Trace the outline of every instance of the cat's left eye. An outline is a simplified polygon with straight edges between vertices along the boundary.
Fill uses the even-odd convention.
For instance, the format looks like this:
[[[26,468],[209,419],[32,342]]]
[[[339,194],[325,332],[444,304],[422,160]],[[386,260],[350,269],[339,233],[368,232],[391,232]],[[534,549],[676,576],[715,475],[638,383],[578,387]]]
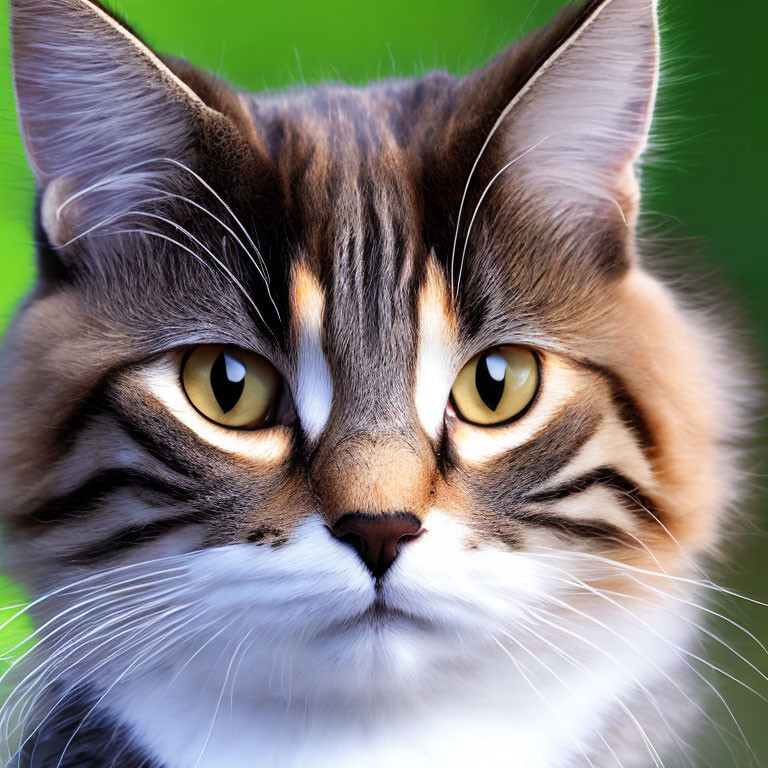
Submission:
[[[522,415],[533,401],[539,386],[539,366],[537,356],[529,348],[513,345],[505,345],[489,349],[474,357],[462,368],[451,390],[451,402],[458,416],[464,420],[480,426],[493,426],[508,422]]]
[[[253,429],[265,425],[274,413],[281,386],[281,376],[266,359],[254,353],[232,346],[211,344],[197,346],[188,353],[182,364],[181,380],[185,394],[195,409],[204,416],[215,423],[234,429]]]

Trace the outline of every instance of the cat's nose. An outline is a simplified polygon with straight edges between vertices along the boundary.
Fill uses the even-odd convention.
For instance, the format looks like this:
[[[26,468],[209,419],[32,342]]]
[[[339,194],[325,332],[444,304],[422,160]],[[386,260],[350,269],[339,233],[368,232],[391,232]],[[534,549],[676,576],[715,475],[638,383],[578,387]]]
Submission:
[[[345,514],[335,522],[331,530],[334,536],[353,547],[376,578],[381,577],[397,556],[399,547],[424,533],[421,522],[415,515],[407,512],[372,514],[353,512]]]

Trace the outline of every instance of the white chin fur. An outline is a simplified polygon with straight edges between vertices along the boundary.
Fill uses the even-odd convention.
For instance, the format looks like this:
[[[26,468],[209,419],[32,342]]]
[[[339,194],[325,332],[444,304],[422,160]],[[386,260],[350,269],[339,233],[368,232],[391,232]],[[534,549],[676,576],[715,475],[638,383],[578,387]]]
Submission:
[[[582,670],[561,657],[525,629],[531,611],[546,605],[541,594],[564,595],[561,579],[535,558],[490,545],[467,549],[468,528],[437,511],[428,516],[428,533],[404,548],[385,579],[379,596],[398,616],[362,618],[377,600],[373,580],[352,549],[332,538],[319,518],[308,519],[282,547],[236,545],[190,556],[181,603],[199,600],[199,633],[184,643],[170,643],[141,674],[127,675],[103,702],[123,722],[130,724],[138,742],[169,768],[276,767],[415,766],[562,767],[638,679],[647,681],[673,662],[667,643],[647,631],[647,626],[670,637],[669,619],[662,625],[663,612],[645,611],[642,626],[621,616],[612,619],[616,637],[587,622],[570,621],[598,650],[550,634],[551,640],[581,659]],[[106,688],[114,681],[114,667],[100,683]]]

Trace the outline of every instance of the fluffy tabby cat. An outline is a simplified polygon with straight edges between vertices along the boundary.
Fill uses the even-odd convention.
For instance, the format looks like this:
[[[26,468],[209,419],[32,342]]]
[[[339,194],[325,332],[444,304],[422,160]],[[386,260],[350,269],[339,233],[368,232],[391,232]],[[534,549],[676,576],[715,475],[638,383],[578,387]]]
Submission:
[[[700,700],[697,558],[715,547],[735,477],[727,446],[734,417],[715,333],[644,268],[636,240],[639,198],[636,166],[647,142],[658,76],[656,0],[589,0],[500,54],[483,69],[458,79],[443,72],[356,88],[336,83],[271,95],[241,93],[181,60],[154,53],[126,26],[92,0],[11,0],[12,58],[21,133],[39,191],[36,213],[39,278],[7,334],[1,362],[0,506],[5,534],[2,565],[32,593],[37,646],[21,658],[14,692],[3,708],[0,737],[9,765],[29,768],[455,767],[661,766],[694,754],[689,725],[707,722]]]

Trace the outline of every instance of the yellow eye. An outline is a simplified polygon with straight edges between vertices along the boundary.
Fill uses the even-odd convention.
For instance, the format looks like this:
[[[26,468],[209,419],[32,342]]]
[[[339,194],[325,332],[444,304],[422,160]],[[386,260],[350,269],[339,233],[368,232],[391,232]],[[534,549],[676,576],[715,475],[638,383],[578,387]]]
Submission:
[[[220,345],[201,345],[192,349],[183,362],[181,377],[184,390],[192,406],[205,417],[223,426],[235,429],[252,429],[263,425],[272,415],[280,388],[281,376],[267,360],[256,354],[232,346]]]
[[[457,415],[466,421],[483,426],[498,425],[522,414],[532,401],[537,391],[539,378],[539,368],[536,356],[528,348],[508,345],[491,348],[476,356],[466,364],[457,377],[451,391],[451,400]]]

